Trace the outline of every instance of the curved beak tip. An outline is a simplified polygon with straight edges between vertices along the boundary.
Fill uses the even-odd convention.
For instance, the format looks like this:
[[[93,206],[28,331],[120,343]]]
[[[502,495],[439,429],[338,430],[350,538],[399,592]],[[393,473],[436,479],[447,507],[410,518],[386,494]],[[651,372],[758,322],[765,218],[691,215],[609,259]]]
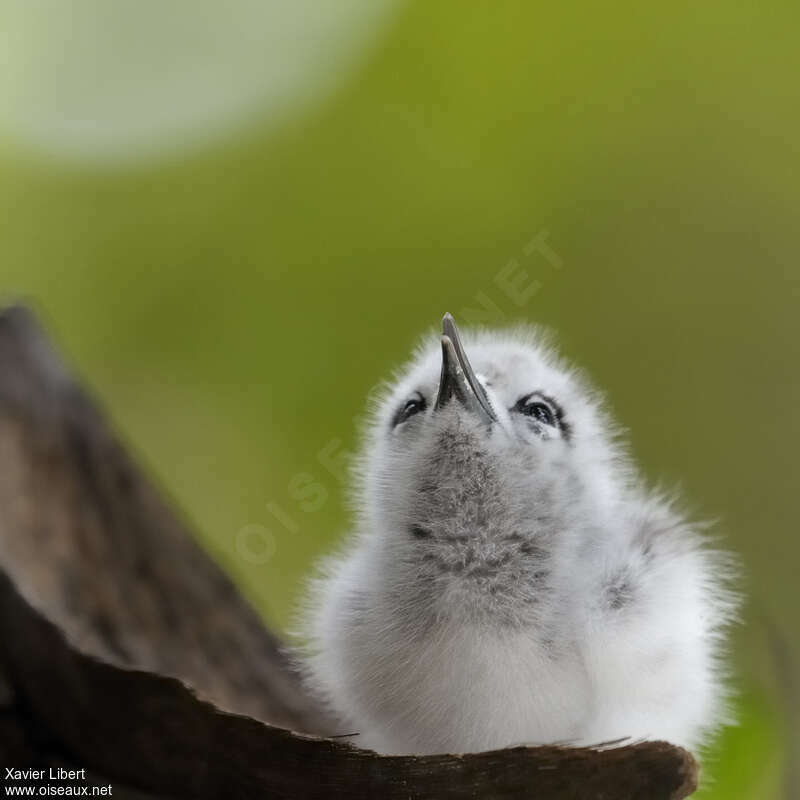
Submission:
[[[438,394],[435,405],[436,410],[444,407],[454,396],[464,408],[474,413],[488,424],[497,421],[497,416],[492,408],[484,389],[478,380],[468,360],[452,315],[446,312],[442,321],[443,332],[441,337],[442,353],[442,369]]]

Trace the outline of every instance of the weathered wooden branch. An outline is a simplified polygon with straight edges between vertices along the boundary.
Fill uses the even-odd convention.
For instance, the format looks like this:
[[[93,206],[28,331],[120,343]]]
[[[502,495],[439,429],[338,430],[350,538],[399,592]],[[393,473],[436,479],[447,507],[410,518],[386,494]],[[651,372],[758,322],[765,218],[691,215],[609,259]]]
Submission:
[[[0,638],[0,767],[64,765],[86,769],[92,781],[113,786],[115,798],[517,798],[560,800],[568,798],[684,798],[696,787],[696,764],[686,751],[660,741],[605,749],[553,747],[516,748],[461,756],[383,757],[336,739],[319,738],[337,729],[304,690],[275,638],[188,533],[185,526],[131,461],[93,404],[68,373],[27,311],[16,307],[0,313]]]

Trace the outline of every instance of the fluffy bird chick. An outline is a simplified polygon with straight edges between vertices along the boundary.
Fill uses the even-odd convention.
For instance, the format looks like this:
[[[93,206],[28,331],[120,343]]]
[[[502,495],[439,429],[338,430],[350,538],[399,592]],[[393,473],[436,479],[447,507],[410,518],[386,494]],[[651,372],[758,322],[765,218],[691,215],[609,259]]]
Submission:
[[[518,744],[596,744],[621,739],[663,739],[695,750],[724,719],[724,695],[719,656],[723,633],[736,604],[726,587],[729,570],[726,557],[705,547],[700,531],[659,495],[643,489],[596,394],[531,331],[475,333],[463,345],[451,315],[445,315],[441,340],[424,345],[375,411],[357,476],[357,526],[343,553],[329,560],[313,586],[305,633],[309,642],[306,664],[309,680],[360,745],[388,755],[478,751]]]

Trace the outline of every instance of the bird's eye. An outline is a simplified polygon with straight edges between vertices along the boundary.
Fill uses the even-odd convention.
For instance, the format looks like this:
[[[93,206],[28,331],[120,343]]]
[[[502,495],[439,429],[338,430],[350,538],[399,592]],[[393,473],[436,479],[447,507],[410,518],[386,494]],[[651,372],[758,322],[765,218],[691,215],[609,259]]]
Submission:
[[[555,424],[555,419],[552,411],[544,402],[532,402],[525,406],[523,413],[536,419],[544,424],[552,426]]]
[[[555,406],[537,394],[524,396],[519,400],[514,409],[516,411],[535,420],[539,423],[552,427],[559,428],[561,415]]]
[[[425,410],[427,404],[424,397],[421,394],[417,393],[410,398],[398,409],[393,418],[392,425],[394,427],[407,420],[411,417]]]

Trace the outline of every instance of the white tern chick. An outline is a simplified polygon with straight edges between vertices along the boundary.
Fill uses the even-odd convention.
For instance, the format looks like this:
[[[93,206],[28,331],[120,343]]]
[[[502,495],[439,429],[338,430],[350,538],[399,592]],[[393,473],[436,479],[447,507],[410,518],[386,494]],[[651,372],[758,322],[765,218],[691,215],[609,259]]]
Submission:
[[[357,473],[357,527],[342,553],[328,561],[311,588],[305,630],[309,643],[306,664],[309,680],[361,746],[391,755],[478,751],[518,744],[568,743],[590,745],[621,739],[662,739],[696,750],[725,718],[721,650],[725,628],[735,609],[735,598],[728,590],[728,557],[707,548],[700,532],[657,493],[645,491],[619,442],[615,427],[583,377],[558,358],[535,331],[477,332],[462,343],[451,315],[444,316],[442,341],[427,342],[377,407]]]

